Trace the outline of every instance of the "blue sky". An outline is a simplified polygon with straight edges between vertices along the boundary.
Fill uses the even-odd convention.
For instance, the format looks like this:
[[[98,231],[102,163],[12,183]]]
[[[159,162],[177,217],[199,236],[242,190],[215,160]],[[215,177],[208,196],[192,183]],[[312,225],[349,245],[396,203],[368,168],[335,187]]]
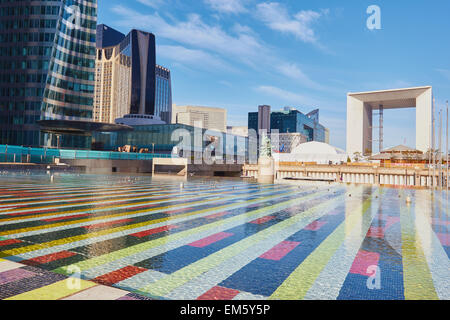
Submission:
[[[188,104],[227,108],[228,112],[228,125],[247,125],[247,112],[258,110],[257,105],[270,104],[274,110],[286,106],[294,106],[304,113],[320,107],[321,123],[330,128],[331,144],[344,149],[346,142],[346,93],[353,92],[432,85],[438,108],[444,108],[445,100],[450,99],[450,2],[446,0],[421,1],[343,0],[296,0],[275,2],[247,0],[99,0],[99,21],[126,34],[133,28],[155,33],[157,48],[157,63],[172,70],[173,102],[180,105]],[[401,144],[415,146],[415,109],[385,112],[385,147]],[[369,30],[365,24],[369,16],[366,11],[370,5],[378,5],[381,10],[381,30]]]

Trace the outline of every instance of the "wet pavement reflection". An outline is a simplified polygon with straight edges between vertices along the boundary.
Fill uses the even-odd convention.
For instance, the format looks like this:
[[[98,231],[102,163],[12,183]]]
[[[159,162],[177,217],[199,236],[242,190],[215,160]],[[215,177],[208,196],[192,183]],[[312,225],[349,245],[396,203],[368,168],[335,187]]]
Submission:
[[[272,299],[295,300],[299,299],[358,300],[450,299],[450,213],[448,193],[444,190],[407,189],[365,185],[343,185],[303,186],[259,184],[233,179],[212,179],[190,178],[186,180],[145,176],[67,174],[9,174],[0,175],[0,299],[47,297],[53,299],[76,298],[84,292],[109,289],[108,295],[117,299]],[[79,289],[67,289],[63,283],[68,278],[80,277],[83,284]]]

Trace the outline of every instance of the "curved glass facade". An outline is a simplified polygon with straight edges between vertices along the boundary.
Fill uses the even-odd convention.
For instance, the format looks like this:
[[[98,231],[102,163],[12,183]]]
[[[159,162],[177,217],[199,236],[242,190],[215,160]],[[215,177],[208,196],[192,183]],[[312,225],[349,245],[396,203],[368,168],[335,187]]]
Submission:
[[[0,0],[0,143],[29,146],[40,146],[41,140],[39,128],[35,123],[41,116],[42,99],[46,81],[61,8],[63,1],[12,1]]]
[[[46,144],[46,136],[40,131],[36,121],[43,119],[91,119],[94,87],[95,48],[97,0],[71,0],[23,1],[0,0],[0,143],[27,146],[41,146]]]
[[[64,0],[56,31],[53,50],[49,66],[49,70],[45,88],[42,106],[42,119],[92,120],[95,79],[96,31],[97,9],[97,0]]]

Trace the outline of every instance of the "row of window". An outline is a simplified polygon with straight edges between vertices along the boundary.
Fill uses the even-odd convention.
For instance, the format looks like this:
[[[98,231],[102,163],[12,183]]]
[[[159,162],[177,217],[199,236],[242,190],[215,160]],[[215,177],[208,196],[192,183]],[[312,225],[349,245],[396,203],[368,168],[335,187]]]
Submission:
[[[40,131],[26,131],[21,128],[18,130],[12,130],[8,129],[0,131],[0,144],[8,144],[21,146],[22,145],[39,145]]]
[[[41,99],[37,99],[40,101],[24,101],[14,102],[10,101],[7,103],[0,102],[0,113],[2,113],[7,112],[8,114],[13,112],[16,113],[20,113],[26,111],[32,111],[36,114],[40,114],[41,106]]]
[[[43,103],[43,106],[42,111],[49,114],[74,117],[85,118],[92,118],[92,110],[84,110],[71,108],[56,106],[49,103]]]
[[[51,57],[52,47],[44,46],[38,46],[18,47],[11,46],[7,47],[0,47],[0,56],[6,57],[27,56],[38,56]]]
[[[12,16],[43,15],[59,15],[59,6],[35,6],[21,5],[23,6],[4,7],[0,8],[0,16]]]
[[[14,30],[32,28],[38,29],[39,28],[55,29],[57,25],[57,20],[53,19],[23,19],[19,20],[4,20],[0,22],[0,30]]]
[[[76,66],[84,67],[89,68],[95,68],[95,63],[94,59],[90,59],[73,56],[58,50],[55,50],[54,57],[59,60],[70,64]]]
[[[5,73],[7,74],[0,74],[0,83],[8,83],[13,84],[22,83],[31,84],[33,83],[44,84],[47,77],[47,74],[41,74],[19,73],[13,74],[9,73]]]
[[[10,33],[0,34],[0,44],[5,43],[11,43],[32,42],[52,42],[55,38],[55,33],[45,33],[39,32],[41,33]]]
[[[15,115],[7,115],[9,116],[3,115],[0,119],[0,125],[18,125],[29,124],[33,124],[40,120],[40,115],[34,115],[26,114],[21,116]]]
[[[94,60],[95,54],[95,43],[92,44],[94,45],[88,46],[82,44],[74,43],[73,41],[64,39],[58,35],[56,35],[56,44],[70,51],[72,51],[83,54],[92,55]]]
[[[4,87],[0,88],[0,96],[5,97],[42,97],[43,92],[43,88],[7,88]]]
[[[65,76],[80,80],[94,81],[95,80],[95,76],[94,72],[88,72],[77,70],[57,64],[53,62],[52,62],[49,70],[50,70],[55,73]]]
[[[48,99],[65,103],[76,104],[81,105],[92,106],[93,104],[93,98],[91,97],[87,97],[78,95],[74,95],[63,93],[57,92],[50,89],[46,89],[44,97]]]
[[[16,61],[4,60],[0,60],[0,70],[17,70],[21,69],[22,70],[43,70],[43,71],[48,69],[49,62],[46,60]]]
[[[88,42],[95,42],[96,40],[96,35],[94,31],[94,33],[90,33],[80,30],[78,30],[74,28],[69,28],[66,24],[62,23],[59,29],[62,33],[76,39]]]
[[[81,84],[59,79],[54,77],[49,77],[47,83],[50,84],[55,87],[63,89],[68,90],[84,93],[94,93],[94,86],[92,85]]]

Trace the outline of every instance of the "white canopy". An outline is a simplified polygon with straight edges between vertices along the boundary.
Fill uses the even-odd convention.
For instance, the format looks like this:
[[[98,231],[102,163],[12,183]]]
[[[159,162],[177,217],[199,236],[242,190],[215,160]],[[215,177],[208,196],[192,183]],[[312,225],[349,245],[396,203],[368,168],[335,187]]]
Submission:
[[[313,141],[314,142],[310,142],[301,144],[292,151],[292,153],[274,153],[274,159],[281,162],[314,162],[318,164],[328,164],[331,162],[334,164],[347,161],[347,155],[345,151],[325,143]]]

